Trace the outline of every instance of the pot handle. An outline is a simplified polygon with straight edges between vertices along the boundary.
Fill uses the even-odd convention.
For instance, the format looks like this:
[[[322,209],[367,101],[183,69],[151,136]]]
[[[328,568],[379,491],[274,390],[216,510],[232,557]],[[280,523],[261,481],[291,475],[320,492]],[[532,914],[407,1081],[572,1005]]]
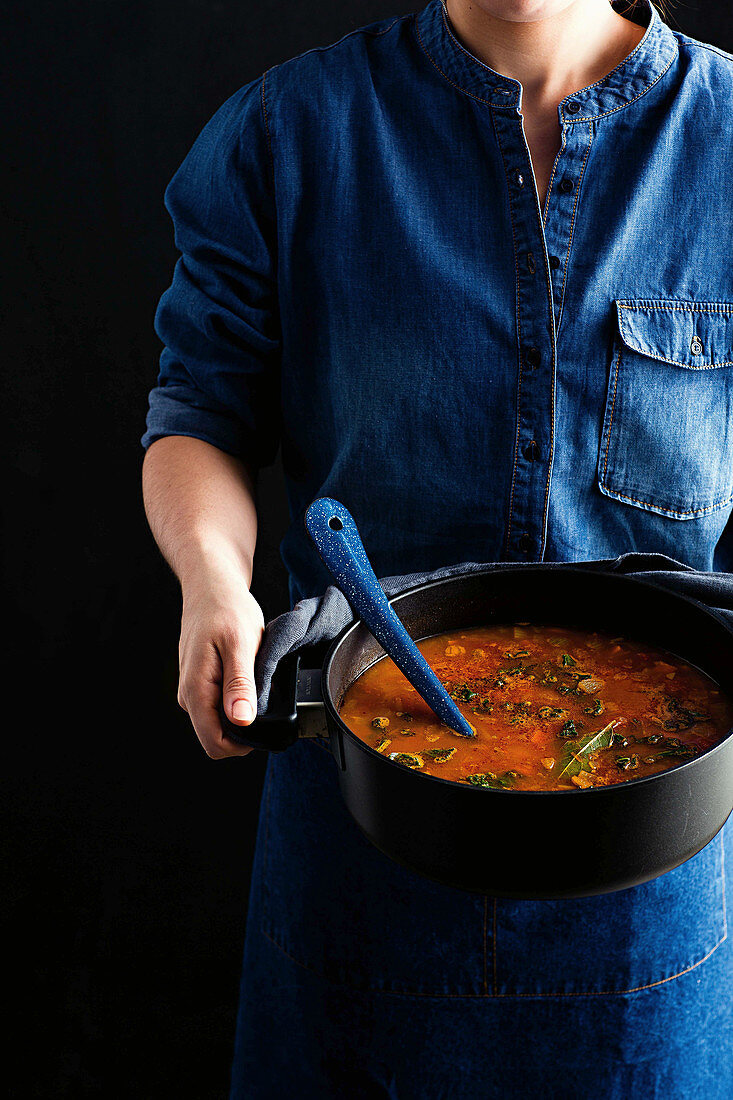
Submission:
[[[296,652],[287,655],[278,663],[272,677],[268,706],[265,713],[257,716],[249,726],[238,726],[231,722],[225,714],[222,701],[219,705],[219,715],[223,732],[226,737],[238,744],[264,751],[279,752],[289,748],[298,738],[297,692],[300,654]]]

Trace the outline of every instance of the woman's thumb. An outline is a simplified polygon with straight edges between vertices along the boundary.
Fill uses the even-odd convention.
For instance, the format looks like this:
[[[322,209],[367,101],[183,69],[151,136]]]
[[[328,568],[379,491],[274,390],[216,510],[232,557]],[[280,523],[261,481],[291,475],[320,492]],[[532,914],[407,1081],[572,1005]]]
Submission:
[[[253,721],[257,712],[257,695],[254,678],[253,661],[246,661],[240,656],[233,656],[226,660],[223,671],[223,700],[225,713],[233,723],[245,725]]]

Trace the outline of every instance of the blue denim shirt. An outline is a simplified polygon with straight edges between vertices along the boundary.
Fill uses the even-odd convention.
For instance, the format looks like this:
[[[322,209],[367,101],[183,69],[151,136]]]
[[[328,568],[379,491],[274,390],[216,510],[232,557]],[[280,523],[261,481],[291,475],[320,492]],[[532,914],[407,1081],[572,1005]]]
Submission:
[[[234,94],[207,124],[165,192],[181,258],[157,312],[156,329],[165,345],[143,444],[173,433],[199,437],[257,467],[272,461],[280,442],[293,521],[281,546],[294,600],[323,591],[329,579],[306,535],[301,516],[312,499],[324,493],[342,500],[354,515],[378,575],[409,573],[465,560],[564,561],[611,557],[629,550],[660,551],[703,570],[731,568],[733,557],[728,521],[733,500],[733,216],[732,57],[672,30],[646,5],[647,30],[637,48],[603,79],[563,99],[557,110],[563,139],[542,209],[522,123],[522,85],[481,63],[457,40],[441,0],[432,0],[420,12],[378,22],[275,67]]]

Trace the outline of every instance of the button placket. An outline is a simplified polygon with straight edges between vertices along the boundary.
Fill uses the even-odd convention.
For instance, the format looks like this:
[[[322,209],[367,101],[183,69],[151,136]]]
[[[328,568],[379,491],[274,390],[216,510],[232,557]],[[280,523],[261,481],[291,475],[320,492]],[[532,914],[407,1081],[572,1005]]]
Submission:
[[[577,210],[579,203],[579,192],[593,137],[593,124],[581,122],[572,124],[566,119],[563,124],[563,139],[553,178],[552,190],[548,197],[544,232],[551,272],[554,303],[554,319],[556,340],[559,334],[568,272],[568,266]],[[575,115],[582,106],[575,99],[564,103],[564,114],[570,116]]]
[[[504,554],[505,559],[518,561],[541,560],[544,550],[548,488],[551,468],[554,406],[554,333],[552,292],[545,260],[545,245],[539,201],[529,152],[519,111],[507,112],[494,110],[494,124],[504,163],[508,193],[516,276],[517,352],[516,431],[512,459],[512,478]]]

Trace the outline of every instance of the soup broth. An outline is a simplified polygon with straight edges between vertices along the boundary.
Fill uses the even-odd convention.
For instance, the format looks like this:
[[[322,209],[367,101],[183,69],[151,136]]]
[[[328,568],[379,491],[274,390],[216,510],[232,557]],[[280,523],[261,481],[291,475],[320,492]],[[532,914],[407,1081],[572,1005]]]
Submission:
[[[472,740],[457,734],[438,719],[388,656],[368,668],[347,690],[339,712],[343,721],[361,740],[399,765],[477,787],[524,790],[568,790],[608,785],[665,771],[690,759],[721,741],[733,724],[733,704],[708,677],[684,661],[660,649],[619,637],[555,627],[519,623],[440,634],[416,644],[476,733]]]

